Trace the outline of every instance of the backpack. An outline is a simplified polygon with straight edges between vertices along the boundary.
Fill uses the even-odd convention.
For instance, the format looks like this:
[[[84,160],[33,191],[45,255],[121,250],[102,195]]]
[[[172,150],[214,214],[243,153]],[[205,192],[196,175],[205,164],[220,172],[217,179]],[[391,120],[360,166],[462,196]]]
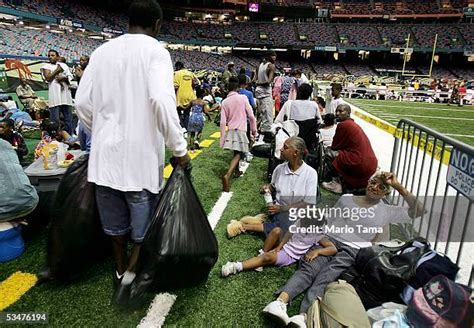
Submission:
[[[472,327],[473,307],[469,297],[472,292],[469,288],[456,283],[441,274],[432,279],[422,287],[416,290],[408,307],[406,315],[409,322],[416,327],[434,327],[438,328],[465,327]]]
[[[368,309],[379,306],[383,303],[388,302],[394,302],[398,303],[402,302],[399,296],[410,280],[414,278],[416,274],[416,268],[418,260],[425,254],[430,251],[429,243],[423,238],[417,237],[398,247],[388,247],[381,245],[376,245],[372,247],[363,248],[359,250],[354,267],[345,272],[342,277],[348,281],[354,286],[362,300],[363,304]]]

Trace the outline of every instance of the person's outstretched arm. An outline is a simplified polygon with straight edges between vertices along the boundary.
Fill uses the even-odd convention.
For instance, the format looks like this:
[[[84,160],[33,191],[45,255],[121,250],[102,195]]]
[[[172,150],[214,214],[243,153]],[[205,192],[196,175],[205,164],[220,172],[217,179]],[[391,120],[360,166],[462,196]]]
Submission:
[[[416,197],[405,188],[397,179],[394,173],[388,173],[384,178],[385,182],[399,192],[399,193],[405,200],[409,206],[408,212],[409,216],[413,219],[422,215],[424,211],[423,209],[424,205],[421,202],[417,201]]]

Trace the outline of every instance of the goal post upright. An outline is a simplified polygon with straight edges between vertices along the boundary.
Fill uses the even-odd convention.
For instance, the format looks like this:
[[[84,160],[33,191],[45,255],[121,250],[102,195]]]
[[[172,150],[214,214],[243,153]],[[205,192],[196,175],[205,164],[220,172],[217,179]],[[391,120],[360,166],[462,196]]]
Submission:
[[[430,66],[428,74],[426,75],[413,74],[405,73],[406,64],[408,55],[408,49],[411,49],[411,52],[413,48],[409,48],[409,43],[411,38],[411,34],[408,34],[407,41],[404,51],[404,57],[402,71],[401,75],[403,76],[412,77],[425,77],[430,78],[432,75],[433,64],[436,51],[437,44],[438,34],[435,34],[435,38],[433,43],[431,60],[430,61]]]

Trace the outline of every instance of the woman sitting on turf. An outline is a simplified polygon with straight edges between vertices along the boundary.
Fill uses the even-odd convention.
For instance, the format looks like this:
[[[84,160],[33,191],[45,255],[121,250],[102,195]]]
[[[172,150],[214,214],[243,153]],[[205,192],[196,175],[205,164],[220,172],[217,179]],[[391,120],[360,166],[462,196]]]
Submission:
[[[283,238],[281,228],[275,227],[267,237],[264,244],[263,251],[260,255],[241,262],[228,262],[222,267],[221,272],[222,277],[226,277],[230,275],[240,272],[254,269],[258,271],[264,266],[271,266],[284,267],[295,263],[304,255],[304,260],[310,262],[320,255],[327,256],[331,256],[337,253],[336,247],[322,234],[310,232],[311,233],[304,233],[297,229],[295,234],[287,232]],[[294,228],[299,229],[302,221],[312,222],[314,220],[308,219],[301,219],[296,223]],[[309,250],[314,245],[319,245],[310,251]]]
[[[287,231],[292,222],[289,219],[289,212],[291,208],[301,208],[311,205],[316,205],[318,180],[317,172],[303,161],[306,150],[306,146],[304,140],[298,137],[290,137],[285,141],[281,151],[281,156],[286,162],[277,166],[274,171],[271,184],[265,185],[261,188],[261,193],[268,191],[275,196],[275,202],[267,205],[267,210],[271,219],[269,222],[265,222],[266,215],[259,215],[255,217],[244,217],[240,221],[232,220],[227,227],[227,233],[229,237],[233,237],[245,232],[263,232],[266,236],[276,227],[280,227],[283,231]]]

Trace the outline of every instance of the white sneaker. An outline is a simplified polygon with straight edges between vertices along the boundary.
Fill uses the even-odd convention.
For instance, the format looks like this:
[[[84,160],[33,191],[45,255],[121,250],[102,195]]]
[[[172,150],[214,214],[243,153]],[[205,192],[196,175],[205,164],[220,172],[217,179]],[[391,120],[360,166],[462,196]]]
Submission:
[[[289,319],[288,327],[297,328],[305,328],[307,327],[306,322],[306,317],[304,314],[301,314],[293,316]]]
[[[342,192],[342,188],[341,184],[340,184],[335,181],[330,181],[332,182],[324,182],[322,183],[322,187],[327,190],[337,194],[341,194]]]
[[[277,300],[270,303],[264,308],[262,312],[272,320],[282,326],[287,326],[290,321],[290,319],[287,314],[287,305],[281,301]]]
[[[235,262],[227,262],[226,264],[222,266],[221,271],[221,276],[223,277],[227,277],[230,275],[235,274],[238,272],[237,267],[237,263]]]

